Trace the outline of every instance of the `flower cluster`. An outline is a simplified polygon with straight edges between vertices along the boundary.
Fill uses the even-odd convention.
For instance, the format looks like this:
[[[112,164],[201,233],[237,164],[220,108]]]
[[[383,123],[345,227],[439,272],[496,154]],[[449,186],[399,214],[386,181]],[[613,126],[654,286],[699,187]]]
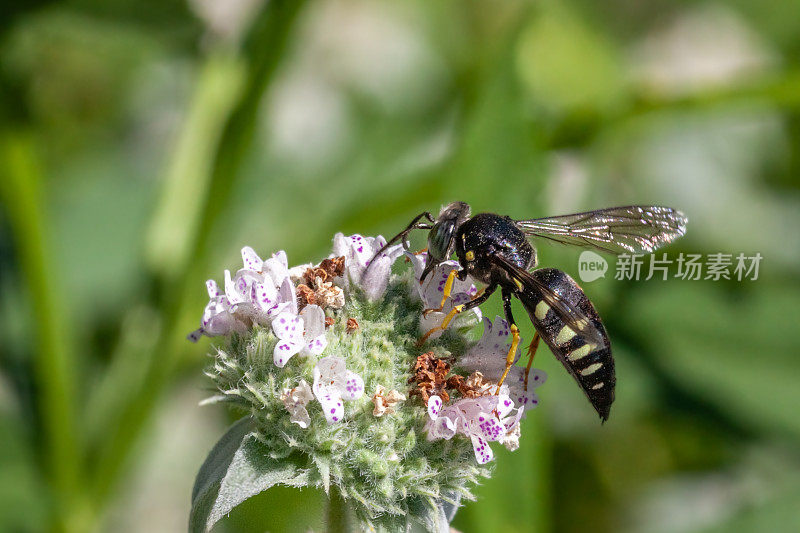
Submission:
[[[508,393],[507,387],[503,385],[498,395],[491,393],[473,399],[464,398],[444,407],[439,396],[431,396],[427,404],[429,419],[426,428],[429,439],[450,439],[458,433],[470,438],[478,464],[484,464],[492,460],[493,453],[487,442],[499,441],[512,450],[518,449],[519,423],[525,410],[523,406],[516,408]]]
[[[188,335],[189,339],[195,342],[203,335],[213,337],[245,332],[254,324],[269,324],[275,316],[284,311],[297,312],[296,294],[285,252],[281,251],[263,261],[251,247],[244,247],[241,252],[244,265],[233,277],[229,270],[225,270],[224,294],[214,280],[207,280],[206,286],[210,300],[206,306],[201,321],[201,327]]]
[[[208,280],[206,284],[210,300],[204,311],[200,328],[187,336],[195,343],[203,335],[214,337],[245,332],[254,325],[270,325],[277,340],[272,354],[275,367],[283,368],[294,355],[320,356],[328,345],[324,307],[308,302],[317,300],[326,307],[337,309],[344,305],[343,288],[332,285],[337,282],[345,286],[353,282],[359,283],[371,298],[379,298],[386,289],[392,263],[399,255],[399,246],[390,247],[377,259],[378,263],[366,273],[369,260],[386,242],[382,237],[366,238],[356,235],[348,237],[338,233],[334,240],[334,254],[317,268],[304,265],[289,269],[286,252],[280,251],[265,261],[249,246],[241,250],[244,266],[233,276],[225,269],[225,293],[221,292],[214,280]],[[312,398],[311,389],[322,406],[327,422],[332,423],[343,420],[342,401],[359,399],[365,390],[361,376],[346,370],[344,358],[327,357],[318,361],[314,371],[313,389],[303,380],[294,388],[284,390],[280,397],[295,424],[307,429],[310,420],[306,406]],[[304,280],[314,286],[300,284],[302,309],[298,309],[298,295],[294,280]],[[341,275],[346,266],[347,278]]]
[[[527,410],[539,402],[534,390],[546,377],[534,368],[526,385],[524,369],[513,365],[503,386],[497,389],[510,345],[510,329],[506,320],[483,318],[478,307],[454,317],[446,335],[439,331],[428,339],[424,350],[414,347],[421,334],[442,324],[444,317],[457,305],[470,301],[479,293],[471,279],[455,280],[450,297],[443,302],[444,287],[449,274],[459,266],[455,261],[443,261],[420,283],[428,254],[406,252],[401,245],[386,246],[385,238],[337,234],[333,240],[333,253],[317,265],[309,264],[291,268],[283,251],[263,261],[251,247],[242,248],[243,267],[233,274],[225,270],[223,292],[212,279],[206,283],[209,297],[199,328],[188,336],[195,343],[202,336],[221,337],[209,374],[220,392],[208,402],[229,401],[248,410],[260,451],[246,457],[274,459],[276,472],[295,472],[291,482],[326,489],[333,483],[366,526],[394,530],[411,515],[424,524],[438,521],[419,517],[422,508],[438,515],[444,503],[457,505],[460,495],[470,498],[470,487],[489,472],[482,466],[494,458],[488,443],[498,442],[513,450],[519,446],[520,424]],[[482,320],[485,328],[477,344],[462,333]],[[393,265],[404,253],[412,268],[393,273]]]

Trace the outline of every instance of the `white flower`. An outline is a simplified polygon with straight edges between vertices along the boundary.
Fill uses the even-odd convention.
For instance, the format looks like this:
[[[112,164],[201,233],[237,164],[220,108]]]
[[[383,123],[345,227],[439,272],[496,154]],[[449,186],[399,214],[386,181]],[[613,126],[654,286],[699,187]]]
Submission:
[[[314,378],[313,387],[314,394],[320,403],[328,423],[333,423],[341,421],[344,413],[343,400],[354,400],[360,398],[364,392],[364,383],[362,378],[357,374],[346,369],[344,359],[339,357],[326,357],[319,360],[313,371]]]
[[[272,329],[279,340],[274,349],[274,364],[282,368],[296,353],[318,355],[323,352],[328,343],[325,333],[325,317],[322,308],[316,305],[308,305],[297,315],[289,311],[280,314],[272,321]]]
[[[290,415],[290,421],[297,424],[304,429],[310,425],[310,418],[306,406],[314,397],[310,387],[306,381],[301,379],[297,387],[290,389],[284,389],[280,397]]]
[[[416,283],[417,293],[423,302],[425,309],[437,309],[442,302],[446,281],[451,271],[460,267],[457,261],[449,260],[440,263],[426,278],[422,284]],[[455,277],[450,298],[446,300],[441,311],[432,312],[420,318],[420,330],[426,332],[440,325],[446,316],[456,305],[463,304],[474,298],[478,291],[470,277],[462,281]],[[480,309],[476,307],[467,312],[453,318],[452,327],[460,328],[473,326],[482,316]],[[405,254],[410,260],[414,269],[415,278],[418,282],[427,260],[427,253],[415,254],[406,251]],[[436,338],[444,332],[436,331],[429,338]]]
[[[203,334],[208,336],[227,335],[234,332],[243,333],[248,328],[246,324],[234,315],[228,298],[220,292],[218,286],[214,280],[207,280],[206,285],[207,291],[210,299],[204,310],[201,320],[201,327],[188,335],[187,338],[193,342],[197,342]]]
[[[370,264],[370,262],[377,251],[386,244],[386,240],[381,236],[374,237],[363,237],[357,234],[345,237],[342,233],[338,233],[334,236],[333,245],[333,257],[345,256],[345,274],[342,280],[345,290],[350,290],[350,284],[354,283],[362,289],[370,301],[374,301],[381,297],[385,291],[391,274],[391,267],[394,262],[403,252],[402,245],[398,244],[389,247]]]
[[[273,255],[270,259],[263,261],[251,247],[244,247],[241,251],[244,267],[233,275],[225,269],[225,294],[221,293],[215,281],[209,279],[206,283],[210,300],[205,309],[200,328],[187,337],[195,343],[203,334],[209,336],[228,335],[234,332],[243,333],[252,323],[269,324],[275,316],[284,311],[297,312],[296,295],[294,285],[291,281],[285,252],[281,251]]]
[[[506,358],[511,345],[511,338],[509,324],[503,317],[496,316],[494,322],[484,317],[484,331],[480,340],[462,356],[458,359],[458,366],[472,372],[480,372],[486,379],[497,382],[504,372]],[[505,382],[508,386],[509,394],[514,401],[525,409],[535,407],[538,403],[538,396],[532,391],[545,382],[547,376],[544,371],[533,368],[529,373],[527,392],[524,387],[525,368],[514,365],[510,368]],[[521,353],[519,347],[514,358],[515,364],[520,357]]]
[[[429,440],[434,440],[440,438],[449,439],[458,433],[469,437],[472,441],[474,453],[479,464],[484,464],[492,460],[493,453],[487,442],[499,441],[503,443],[518,444],[518,428],[524,408],[515,408],[515,404],[507,394],[508,390],[504,385],[498,395],[491,394],[474,398],[461,399],[443,408],[441,398],[437,396],[430,396],[428,403],[429,420],[426,425]]]

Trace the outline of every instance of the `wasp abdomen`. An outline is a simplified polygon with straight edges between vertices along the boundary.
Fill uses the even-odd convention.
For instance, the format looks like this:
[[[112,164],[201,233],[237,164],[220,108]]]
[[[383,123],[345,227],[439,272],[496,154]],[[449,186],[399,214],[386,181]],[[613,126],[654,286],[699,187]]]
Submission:
[[[547,304],[543,295],[535,286],[519,291],[518,295],[541,337],[555,355],[578,383],[602,419],[607,420],[614,398],[615,378],[614,363],[608,338],[599,316],[589,300],[574,280],[561,270],[547,268],[533,271],[532,275],[573,306],[579,309],[591,323],[587,326],[593,328],[598,334],[594,336],[603,340],[601,344],[589,343],[576,331],[565,323],[561,316]]]

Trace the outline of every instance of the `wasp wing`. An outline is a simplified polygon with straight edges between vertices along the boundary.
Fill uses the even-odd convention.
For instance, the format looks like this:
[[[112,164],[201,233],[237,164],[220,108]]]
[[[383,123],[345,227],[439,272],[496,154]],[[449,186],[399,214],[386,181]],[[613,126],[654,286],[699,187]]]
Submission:
[[[499,254],[491,258],[498,263],[520,287],[520,291],[524,291],[526,287],[534,287],[541,295],[543,300],[556,314],[560,320],[578,334],[588,343],[599,345],[604,343],[604,336],[595,326],[589,317],[577,307],[573,305],[560,294],[527,271],[519,267]]]
[[[540,237],[567,244],[594,248],[611,253],[650,253],[684,235],[686,230],[687,218],[684,214],[673,208],[658,206],[624,206],[559,216],[516,221],[517,225],[526,235]]]

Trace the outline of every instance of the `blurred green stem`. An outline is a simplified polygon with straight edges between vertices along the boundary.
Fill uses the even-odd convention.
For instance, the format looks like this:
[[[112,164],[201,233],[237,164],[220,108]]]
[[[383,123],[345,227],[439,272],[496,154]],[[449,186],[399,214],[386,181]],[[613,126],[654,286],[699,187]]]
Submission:
[[[158,206],[153,216],[146,238],[145,251],[146,259],[152,271],[163,277],[174,278],[180,275],[179,269],[185,267],[190,248],[197,238],[196,233],[211,178],[215,150],[219,144],[227,118],[240,95],[244,79],[244,71],[241,58],[231,53],[217,53],[209,56],[198,75],[194,96],[171,158],[164,181]]]
[[[326,529],[327,533],[345,533],[351,530],[348,527],[347,505],[336,487],[332,486],[330,490],[326,515]]]
[[[77,448],[75,405],[76,386],[74,382],[76,363],[67,334],[69,310],[64,307],[58,284],[59,277],[50,242],[46,203],[41,187],[43,179],[38,165],[34,140],[24,132],[4,133],[0,139],[2,177],[0,179],[0,192],[7,214],[15,243],[15,249],[32,306],[34,319],[31,333],[36,340],[33,364],[38,401],[37,408],[43,433],[45,464],[55,492],[55,515],[52,527],[53,531],[77,531],[85,529],[82,502],[76,501],[79,493],[81,458]]]
[[[184,194],[205,194],[200,203],[196,231],[184,233],[183,237],[191,242],[184,247],[189,251],[175,267],[157,273],[156,282],[162,292],[164,309],[164,327],[153,352],[145,355],[143,363],[147,368],[144,381],[128,400],[99,453],[92,490],[96,505],[102,505],[108,498],[123,470],[133,449],[160,399],[161,394],[175,366],[175,354],[179,353],[181,344],[186,342],[181,320],[186,311],[187,295],[202,289],[202,285],[209,246],[209,236],[219,217],[226,207],[230,193],[240,175],[241,166],[252,143],[260,104],[266,88],[273,79],[284,52],[297,15],[306,3],[301,1],[276,0],[268,3],[254,23],[249,38],[244,47],[246,70],[244,87],[231,113],[227,118],[215,151],[208,188],[204,191],[188,190]],[[192,225],[191,221],[178,221]]]

